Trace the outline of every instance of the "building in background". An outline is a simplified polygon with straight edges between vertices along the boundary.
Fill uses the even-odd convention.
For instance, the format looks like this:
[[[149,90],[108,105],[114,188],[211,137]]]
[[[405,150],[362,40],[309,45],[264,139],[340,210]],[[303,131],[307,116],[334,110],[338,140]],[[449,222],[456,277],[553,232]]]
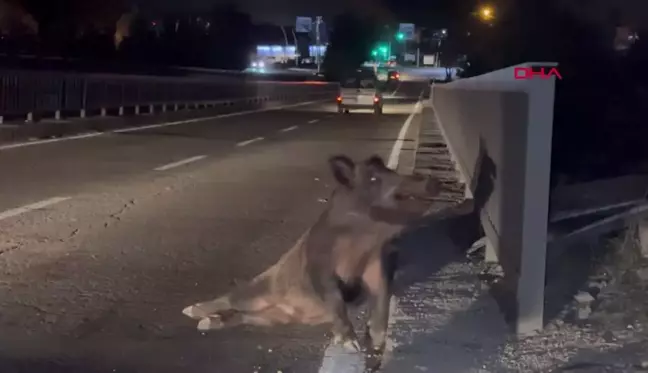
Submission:
[[[312,63],[311,58],[319,53],[323,57],[327,49],[325,43],[327,39],[321,40],[322,44],[318,48],[315,44],[310,35],[295,33],[294,26],[281,26],[273,24],[264,23],[255,25],[255,29],[253,33],[253,40],[255,45],[255,49],[252,53],[252,60],[257,62],[262,61],[266,64],[278,63],[299,65]]]

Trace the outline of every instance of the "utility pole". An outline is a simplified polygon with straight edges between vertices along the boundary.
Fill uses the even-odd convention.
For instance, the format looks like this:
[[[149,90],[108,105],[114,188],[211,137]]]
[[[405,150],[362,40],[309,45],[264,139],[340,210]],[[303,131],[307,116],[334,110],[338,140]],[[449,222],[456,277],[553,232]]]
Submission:
[[[297,67],[299,66],[298,47],[298,41],[296,36],[295,29],[292,29],[292,33],[294,41],[295,51],[295,66]]]
[[[319,75],[320,71],[321,64],[320,51],[320,25],[322,21],[322,17],[317,15],[316,20],[316,48],[317,72]]]
[[[288,55],[287,57],[288,51],[288,46],[289,46],[287,34],[285,30],[284,26],[280,26],[281,29],[283,34],[285,43],[284,53],[284,62],[288,59]]]
[[[426,30],[426,27],[419,27],[416,33],[416,41],[415,39],[416,45],[416,66],[420,68],[421,57],[420,59],[420,54],[421,38],[422,40],[424,30]]]

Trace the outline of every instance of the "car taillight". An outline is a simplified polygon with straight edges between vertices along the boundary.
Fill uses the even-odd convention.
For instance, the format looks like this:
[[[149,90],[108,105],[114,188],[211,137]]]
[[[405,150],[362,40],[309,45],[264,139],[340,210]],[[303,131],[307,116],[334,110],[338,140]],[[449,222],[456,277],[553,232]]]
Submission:
[[[341,102],[342,101],[342,97],[340,96],[338,96],[336,100],[338,101],[336,102]]]
[[[374,97],[374,101],[375,103],[379,102],[380,98],[376,96]]]
[[[395,74],[395,78],[398,79],[399,79],[400,75],[399,74]]]

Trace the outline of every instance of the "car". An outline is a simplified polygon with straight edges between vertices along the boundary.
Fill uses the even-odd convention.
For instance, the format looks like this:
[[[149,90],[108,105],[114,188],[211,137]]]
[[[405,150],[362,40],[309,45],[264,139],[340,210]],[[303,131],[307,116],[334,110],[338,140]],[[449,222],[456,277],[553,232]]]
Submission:
[[[388,80],[391,81],[399,81],[400,79],[400,75],[398,71],[396,70],[390,70],[388,73]]]
[[[373,110],[374,114],[383,114],[383,99],[382,90],[376,76],[374,69],[359,69],[353,74],[342,81],[340,85],[340,90],[337,99],[337,103],[338,113],[350,113],[350,109],[368,109]]]

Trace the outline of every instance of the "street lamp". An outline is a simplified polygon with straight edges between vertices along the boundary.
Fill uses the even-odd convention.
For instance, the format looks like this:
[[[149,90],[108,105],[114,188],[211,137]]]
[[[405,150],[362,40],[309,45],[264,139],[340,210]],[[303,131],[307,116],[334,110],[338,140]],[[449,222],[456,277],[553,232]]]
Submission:
[[[479,8],[478,12],[478,16],[484,21],[489,21],[493,19],[495,15],[494,10],[491,6],[485,5]]]

